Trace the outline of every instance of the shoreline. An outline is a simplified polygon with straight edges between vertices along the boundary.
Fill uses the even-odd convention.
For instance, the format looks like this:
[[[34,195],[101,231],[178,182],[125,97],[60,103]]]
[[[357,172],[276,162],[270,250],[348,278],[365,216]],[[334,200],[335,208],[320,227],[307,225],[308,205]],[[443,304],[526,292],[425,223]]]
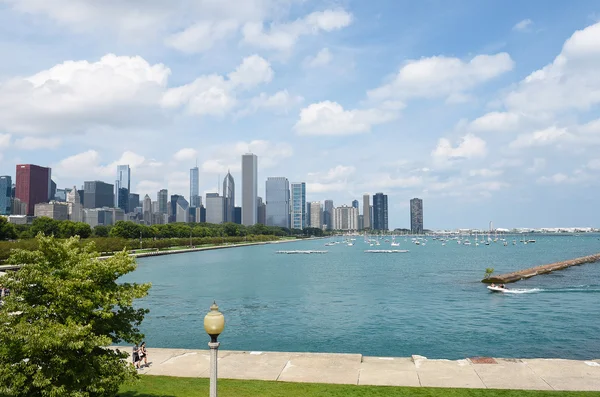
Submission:
[[[371,357],[360,354],[273,352],[220,350],[218,362],[219,378],[232,379],[363,385],[427,387],[556,390],[600,391],[600,359],[588,360],[496,358],[488,357],[474,357],[457,360],[431,359],[416,355],[409,357]],[[148,352],[150,366],[140,370],[140,374],[202,378],[209,378],[210,350],[150,348]],[[111,349],[121,349],[129,355],[132,350],[132,346],[112,346]]]

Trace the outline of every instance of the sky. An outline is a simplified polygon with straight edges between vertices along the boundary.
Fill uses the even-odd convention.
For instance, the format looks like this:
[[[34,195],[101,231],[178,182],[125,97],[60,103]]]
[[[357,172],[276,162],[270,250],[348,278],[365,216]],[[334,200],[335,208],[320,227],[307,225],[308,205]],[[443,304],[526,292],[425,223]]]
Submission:
[[[50,166],[58,188],[81,186],[86,179],[115,183],[117,164],[129,164],[132,169],[132,191],[155,199],[158,189],[189,196],[189,168],[199,164],[201,193],[217,191],[229,169],[234,177],[239,206],[241,195],[241,154],[251,151],[258,156],[259,174],[258,192],[264,198],[265,178],[284,176],[292,182],[307,182],[307,201],[333,200],[336,207],[381,191],[388,195],[390,228],[410,226],[409,199],[420,196],[424,202],[424,228],[486,228],[490,220],[497,227],[600,227],[599,193],[600,143],[600,2],[581,0],[577,1],[379,0],[366,1],[253,0],[0,0],[0,174],[14,176],[18,162]]]

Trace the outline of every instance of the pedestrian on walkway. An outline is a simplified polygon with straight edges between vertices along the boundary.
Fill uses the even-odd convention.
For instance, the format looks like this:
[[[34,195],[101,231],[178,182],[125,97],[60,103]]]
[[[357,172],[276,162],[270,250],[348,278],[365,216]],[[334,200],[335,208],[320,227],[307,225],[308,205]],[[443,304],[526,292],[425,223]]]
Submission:
[[[140,347],[139,349],[137,342],[133,348],[132,358],[133,364],[136,368],[136,369],[140,369]]]
[[[141,343],[139,351],[139,356],[140,364],[142,359],[144,360],[144,366],[148,367],[147,354],[146,345],[145,341]]]

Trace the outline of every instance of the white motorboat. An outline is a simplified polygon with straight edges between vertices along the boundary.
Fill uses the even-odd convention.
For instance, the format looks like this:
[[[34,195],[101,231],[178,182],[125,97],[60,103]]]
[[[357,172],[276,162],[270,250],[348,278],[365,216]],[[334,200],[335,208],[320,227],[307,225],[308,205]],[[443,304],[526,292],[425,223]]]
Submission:
[[[498,286],[487,286],[487,290],[488,289],[492,292],[501,292],[503,293],[507,291],[508,290],[507,288],[503,288]]]

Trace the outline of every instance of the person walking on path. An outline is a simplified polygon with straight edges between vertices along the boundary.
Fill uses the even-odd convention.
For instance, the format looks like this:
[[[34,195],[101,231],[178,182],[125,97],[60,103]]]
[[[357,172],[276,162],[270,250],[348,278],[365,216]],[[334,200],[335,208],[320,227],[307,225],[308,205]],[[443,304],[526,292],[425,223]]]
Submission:
[[[136,368],[136,369],[140,369],[140,361],[141,363],[140,354],[140,347],[139,349],[137,342],[133,348],[132,358],[133,364]]]
[[[144,360],[144,366],[147,367],[148,367],[147,355],[146,344],[145,342],[142,342],[139,349],[139,358],[140,364],[142,359]]]

